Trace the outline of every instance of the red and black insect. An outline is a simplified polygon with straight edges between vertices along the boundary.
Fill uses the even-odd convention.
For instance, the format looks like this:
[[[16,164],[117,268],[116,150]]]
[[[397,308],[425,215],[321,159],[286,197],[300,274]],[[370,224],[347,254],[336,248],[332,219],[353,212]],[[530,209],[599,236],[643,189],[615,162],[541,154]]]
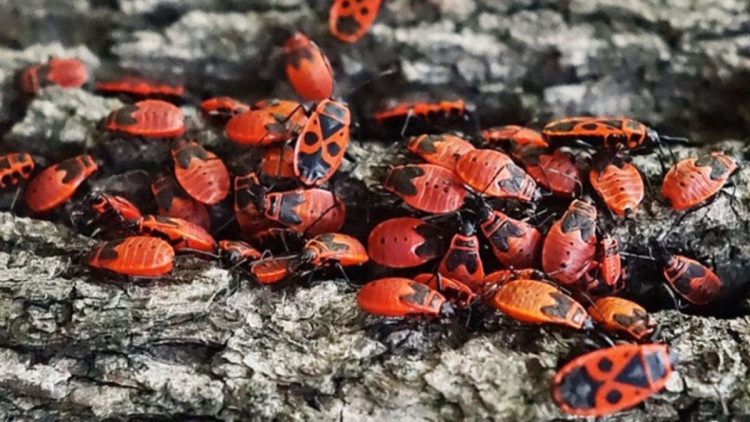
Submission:
[[[474,303],[477,298],[477,294],[475,294],[469,286],[457,280],[442,276],[440,273],[435,274],[429,273],[423,273],[414,277],[414,281],[425,285],[443,295],[448,302],[460,308],[465,308]]]
[[[568,285],[575,283],[589,270],[593,262],[596,249],[596,223],[597,211],[593,205],[579,200],[574,200],[561,219],[554,223],[550,229],[545,239],[542,250],[542,268],[553,279],[563,284]]]
[[[481,133],[484,141],[489,144],[496,145],[501,145],[505,143],[509,143],[511,148],[511,152],[528,147],[546,149],[549,145],[538,131],[520,126],[514,125],[507,125],[505,126],[495,127],[483,130]]]
[[[488,149],[475,149],[462,156],[457,163],[456,172],[463,181],[473,189],[481,194],[493,197],[513,199],[528,202],[533,198],[536,192],[536,183],[526,172],[514,163],[510,157],[501,152]]]
[[[581,141],[598,148],[613,150],[624,148],[631,150],[651,144],[659,141],[659,136],[642,123],[625,117],[569,117],[550,122],[543,128],[542,133],[545,139],[552,145]]]
[[[466,222],[462,225],[460,232],[455,234],[452,239],[449,247],[439,265],[438,270],[441,275],[461,282],[469,286],[474,290],[478,290],[485,276],[483,263],[480,256],[479,249],[479,240],[475,233],[475,227],[472,223]]]
[[[357,296],[357,301],[361,309],[366,312],[375,315],[391,317],[402,317],[413,315],[435,317],[452,313],[452,309],[444,297],[438,292],[423,284],[404,278],[391,277],[375,280],[367,283],[360,290]]]
[[[491,305],[505,314],[514,319],[522,322],[534,324],[558,324],[577,329],[587,329],[592,327],[591,319],[582,305],[553,285],[543,281],[524,279],[516,279],[499,286],[490,300]]]
[[[514,157],[521,163],[527,173],[541,186],[548,190],[554,195],[568,197],[574,196],[576,192],[582,190],[582,183],[580,173],[574,157],[571,153],[558,149],[551,152],[533,147],[529,147],[516,150]]]
[[[250,264],[249,272],[256,281],[261,284],[271,284],[279,282],[287,278],[291,275],[299,259],[295,256],[288,256],[256,261]]]
[[[602,281],[608,288],[615,289],[618,282],[620,281],[622,270],[621,256],[619,250],[619,243],[615,237],[608,234],[602,237],[599,242],[599,255],[597,258],[597,271],[598,279]]]
[[[381,5],[382,0],[334,0],[329,13],[329,30],[332,35],[339,40],[348,43],[354,43],[362,37],[367,32],[374,22],[376,18]]]
[[[195,200],[191,197],[180,187],[175,178],[171,175],[165,175],[155,179],[151,186],[151,189],[157,203],[159,215],[183,219],[198,225],[208,231],[211,225],[210,216],[205,205]]]
[[[300,233],[307,233],[313,235],[340,230],[344,223],[346,212],[345,204],[336,198],[332,192],[319,188],[304,189],[300,188],[295,190],[267,193],[260,195],[259,210],[261,210],[267,219],[292,229]]]
[[[463,99],[454,101],[426,102],[402,102],[373,114],[377,125],[388,133],[403,134],[401,135],[441,132],[447,127],[451,127],[472,120]]]
[[[511,268],[528,268],[537,266],[539,262],[543,237],[540,231],[532,225],[523,221],[514,219],[499,211],[487,207],[483,207],[480,214],[480,229],[489,242],[493,253],[501,264]]]
[[[255,237],[271,228],[282,226],[280,224],[266,218],[260,207],[261,206],[259,198],[264,194],[264,190],[257,175],[253,171],[245,175],[236,176],[234,182],[234,207],[235,217],[242,233],[249,237]]]
[[[96,219],[103,221],[114,220],[120,224],[132,222],[136,221],[142,217],[142,213],[137,206],[127,199],[121,196],[108,194],[101,192],[95,192],[89,195],[89,205]]]
[[[178,137],[184,134],[185,128],[184,115],[180,108],[170,103],[159,100],[143,100],[131,105],[127,105],[110,113],[105,122],[105,126],[108,131],[124,133],[130,135],[151,138],[167,138]]]
[[[123,276],[149,278],[160,277],[170,272],[173,268],[174,250],[166,241],[157,238],[142,236],[134,236],[126,238],[104,242],[94,248],[88,258],[88,265],[94,268],[109,271]]]
[[[706,305],[716,300],[721,292],[722,284],[721,280],[711,269],[697,261],[681,255],[674,255],[665,253],[664,277],[671,287],[684,299],[693,304],[701,306]]]
[[[159,81],[131,75],[126,75],[121,77],[109,80],[96,82],[96,90],[108,94],[123,94],[138,97],[152,97],[156,96],[165,97],[182,97],[186,91],[183,84],[165,81]]]
[[[330,98],[334,91],[334,77],[332,68],[327,58],[317,45],[302,33],[297,32],[288,39],[284,46],[286,61],[286,74],[290,84],[297,94],[305,101],[319,101]]]
[[[498,270],[486,275],[482,283],[483,288],[481,294],[483,294],[491,289],[493,291],[498,287],[503,285],[510,281],[524,279],[542,281],[546,280],[546,275],[542,272],[533,268],[522,268],[520,269],[504,269]]]
[[[234,116],[250,110],[250,106],[234,98],[225,96],[215,97],[209,98],[201,102],[200,107],[201,111],[207,118],[219,121],[225,121]]]
[[[292,134],[296,134],[300,132],[302,128],[306,125],[308,118],[306,107],[295,101],[272,98],[270,99],[260,100],[252,105],[252,109],[257,110],[263,110],[269,113],[280,123],[284,124],[287,128],[288,133]]]
[[[725,185],[730,176],[737,170],[738,166],[732,158],[720,152],[715,152],[698,158],[690,158],[679,162],[669,170],[664,179],[662,186],[662,194],[674,210],[683,211],[698,207],[706,203],[718,193]]]
[[[199,226],[186,220],[170,217],[148,215],[135,221],[132,224],[133,229],[140,234],[147,234],[162,238],[170,243],[176,252],[185,251],[200,251],[214,254],[217,248],[217,243],[209,233]]]
[[[281,146],[270,147],[265,150],[259,169],[259,175],[265,180],[277,181],[281,179],[294,179],[296,176],[294,170],[294,148],[290,145],[286,144]]]
[[[259,262],[251,265],[251,274],[256,275],[260,283],[267,284],[280,281],[291,275],[301,276],[306,273],[333,266],[339,268],[344,276],[343,267],[362,265],[369,260],[367,253],[364,247],[356,238],[340,233],[324,233],[316,236],[308,241],[300,253],[293,256],[286,256],[275,258],[270,258],[269,261],[280,261],[280,264],[272,264],[264,265]]]
[[[563,412],[578,416],[595,417],[606,416],[632,407],[644,401],[652,395],[662,390],[673,372],[672,360],[666,344],[626,344],[597,350],[578,357],[564,365],[556,374],[553,380],[552,391],[553,399]]]
[[[278,121],[272,114],[265,110],[251,110],[236,115],[229,120],[226,126],[225,131],[228,138],[236,144],[244,146],[265,146],[283,142],[289,139],[291,135],[286,125]]]
[[[589,179],[592,186],[602,199],[611,212],[621,217],[631,216],[636,211],[644,196],[644,185],[643,180],[637,168],[625,160],[624,156],[616,155],[606,159],[602,156],[595,157],[594,162],[589,174]]]
[[[422,135],[411,138],[407,144],[407,149],[430,163],[443,166],[454,171],[459,158],[475,148],[471,143],[457,136],[449,134],[442,134],[440,135]]]
[[[408,205],[416,209],[430,213],[446,213],[455,211],[462,206],[466,195],[466,190],[460,180],[453,171],[444,167],[432,164],[411,164],[392,167],[387,174],[383,186],[387,190],[399,196]]]
[[[234,268],[244,263],[260,259],[262,255],[259,251],[249,244],[245,242],[232,240],[221,240],[218,244],[218,248],[219,256],[227,267]]]
[[[0,190],[19,185],[22,182],[29,179],[35,168],[35,161],[31,154],[22,152],[18,153],[9,153],[0,155]]]
[[[308,186],[318,186],[329,180],[339,168],[343,160],[350,138],[349,127],[352,120],[348,106],[344,103],[326,99],[320,102],[301,131],[295,147],[294,160],[294,167],[295,173],[301,182]]]
[[[624,333],[636,340],[642,340],[653,334],[656,328],[656,324],[646,310],[636,303],[626,299],[611,296],[598,299],[589,307],[588,311],[591,317],[604,328],[609,331]]]
[[[174,162],[176,179],[184,190],[197,201],[207,205],[213,205],[224,199],[228,195],[230,187],[230,177],[227,169],[222,160],[213,153],[205,149],[199,144],[195,142],[181,142],[171,152]]]
[[[371,259],[376,263],[391,268],[408,268],[418,266],[442,255],[445,249],[445,240],[442,235],[442,231],[438,226],[420,219],[409,217],[399,217],[383,221],[372,229],[368,238],[368,252]]]
[[[66,88],[78,88],[84,85],[88,79],[88,72],[85,64],[81,61],[77,59],[67,59],[50,57],[46,64],[38,64],[32,65],[25,69],[21,75],[21,85],[24,92],[30,95],[36,95],[41,88],[54,85]]]
[[[80,155],[65,160],[52,166],[48,167],[34,177],[28,185],[25,194],[26,205],[34,213],[40,214],[53,210],[67,201],[73,196],[81,184],[98,170],[98,165],[90,155]]]

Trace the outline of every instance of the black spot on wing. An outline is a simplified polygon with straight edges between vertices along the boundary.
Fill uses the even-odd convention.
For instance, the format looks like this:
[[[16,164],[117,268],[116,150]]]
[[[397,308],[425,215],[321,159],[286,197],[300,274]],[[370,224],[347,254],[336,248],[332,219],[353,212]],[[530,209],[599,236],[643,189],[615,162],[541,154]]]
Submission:
[[[326,146],[327,151],[330,156],[335,157],[341,152],[341,147],[335,142],[329,142]]]
[[[360,28],[360,25],[353,15],[347,16],[340,16],[335,25],[336,29],[340,33],[351,35],[355,34]]]
[[[591,409],[595,407],[596,401],[596,396],[603,383],[596,380],[589,374],[586,366],[580,366],[565,375],[558,387],[559,396],[563,402],[572,408],[579,409]]]
[[[588,216],[580,213],[574,210],[566,213],[561,225],[562,231],[564,233],[568,233],[579,229],[581,233],[581,239],[586,243],[595,233],[595,221]]]

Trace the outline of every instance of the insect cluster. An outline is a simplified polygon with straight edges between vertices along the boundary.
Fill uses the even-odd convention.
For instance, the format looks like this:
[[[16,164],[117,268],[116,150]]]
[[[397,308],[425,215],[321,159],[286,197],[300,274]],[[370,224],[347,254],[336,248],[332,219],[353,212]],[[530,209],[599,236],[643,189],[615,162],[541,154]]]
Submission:
[[[208,149],[192,139],[180,104],[187,93],[183,86],[128,75],[95,83],[98,92],[134,99],[102,121],[106,136],[128,137],[132,142],[169,143],[168,171],[152,175],[153,213],[142,213],[143,205],[117,194],[89,189],[87,185],[107,164],[91,150],[45,167],[43,158],[21,151],[0,154],[0,190],[15,191],[14,211],[55,219],[64,213],[74,225],[103,240],[83,259],[89,267],[117,278],[153,278],[169,276],[178,253],[213,259],[261,284],[275,284],[291,278],[311,278],[316,272],[334,270],[346,276],[347,269],[368,264],[386,277],[367,282],[358,290],[357,301],[362,311],[382,317],[434,319],[475,311],[500,312],[521,323],[556,325],[572,330],[595,330],[619,337],[624,343],[579,356],[562,367],[552,381],[552,397],[565,413],[597,417],[632,407],[662,389],[674,368],[668,347],[660,342],[654,321],[640,304],[614,295],[629,283],[618,240],[599,222],[606,220],[613,224],[634,216],[646,193],[643,178],[629,156],[671,142],[639,122],[625,117],[572,117],[552,121],[538,131],[528,127],[506,126],[453,133],[442,129],[474,119],[463,100],[401,104],[376,112],[369,118],[392,136],[414,133],[402,146],[415,158],[385,169],[380,185],[353,199],[338,192],[352,180],[347,151],[355,121],[347,103],[334,97],[335,75],[324,53],[302,33],[294,33],[283,46],[287,80],[300,99],[264,99],[249,103],[230,97],[212,97],[200,102],[201,118],[225,135],[229,149],[261,151],[262,161],[244,172],[226,165],[230,157]],[[664,177],[660,199],[677,211],[686,212],[706,204],[723,189],[738,165],[730,156],[717,152],[675,163]],[[678,297],[696,307],[716,301],[723,285],[719,277],[704,263],[658,248],[665,281]],[[76,59],[51,58],[47,63],[30,66],[20,74],[21,90],[32,96],[45,86],[82,87],[89,79],[85,65]],[[376,17],[381,1],[336,0],[330,14],[330,33],[342,42],[354,42],[366,33]],[[557,215],[541,204],[548,198],[568,206]],[[388,218],[373,221],[363,209],[387,209]],[[366,235],[341,232],[352,224],[366,228]]]

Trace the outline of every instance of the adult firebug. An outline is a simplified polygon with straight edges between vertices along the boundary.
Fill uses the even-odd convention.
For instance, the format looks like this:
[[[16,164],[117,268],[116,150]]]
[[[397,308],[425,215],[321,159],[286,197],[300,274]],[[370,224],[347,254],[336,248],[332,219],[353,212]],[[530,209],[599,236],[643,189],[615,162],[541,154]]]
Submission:
[[[569,142],[582,141],[598,148],[614,150],[622,148],[633,149],[644,146],[648,143],[659,141],[658,135],[642,123],[625,117],[569,117],[553,121],[544,126],[542,133],[545,139],[552,145]]]
[[[350,140],[349,126],[351,122],[351,116],[348,106],[344,103],[326,99],[320,102],[299,134],[294,153],[294,167],[295,173],[301,182],[308,186],[318,186],[329,180],[340,167]]]
[[[580,356],[565,364],[556,374],[553,380],[552,391],[553,399],[563,412],[578,416],[595,417],[606,416],[632,407],[644,401],[652,395],[662,390],[673,372],[670,354],[665,344],[625,344],[597,350]]]

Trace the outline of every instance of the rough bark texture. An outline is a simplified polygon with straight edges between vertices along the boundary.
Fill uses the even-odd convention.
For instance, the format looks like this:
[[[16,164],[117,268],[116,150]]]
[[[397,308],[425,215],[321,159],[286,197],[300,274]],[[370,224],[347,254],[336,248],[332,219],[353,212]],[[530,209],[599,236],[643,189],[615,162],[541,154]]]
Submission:
[[[79,263],[93,241],[52,223],[0,213],[0,417],[88,419],[170,416],[177,418],[238,419],[456,420],[461,419],[539,420],[562,416],[551,401],[548,387],[556,366],[585,348],[586,334],[521,326],[490,312],[478,327],[467,329],[455,321],[402,327],[386,335],[376,329],[381,320],[364,317],[356,307],[353,290],[341,280],[271,289],[254,286],[208,261],[179,256],[174,274],[163,281],[144,283],[115,282],[90,272]],[[47,89],[25,105],[13,81],[16,71],[49,55],[80,57],[101,75],[120,65],[158,74],[168,71],[182,76],[196,95],[226,93],[253,98],[291,94],[276,63],[283,28],[301,28],[313,36],[332,58],[341,94],[396,62],[400,71],[395,80],[378,81],[351,100],[361,113],[373,108],[375,99],[425,93],[439,98],[458,94],[474,104],[483,123],[520,122],[582,112],[632,115],[669,134],[684,134],[707,140],[742,139],[750,126],[750,7],[746,1],[542,1],[387,0],[371,33],[355,45],[340,45],[326,35],[327,1],[178,1],[35,0],[5,2],[0,9],[0,119],[4,149],[22,149],[55,158],[86,148],[98,148],[100,118],[122,103],[82,90]],[[734,178],[736,215],[729,196],[721,194],[713,205],[685,217],[667,245],[712,259],[725,284],[723,305],[698,316],[667,310],[655,314],[682,363],[665,392],[619,417],[630,420],[676,419],[750,413],[750,386],[747,382],[750,328],[744,296],[750,272],[749,194],[750,170],[743,168]],[[666,232],[678,218],[655,200],[647,200],[636,217],[614,228],[624,244],[645,254],[648,240]],[[663,306],[665,298],[653,299],[661,282],[656,265],[646,261],[637,266],[630,294]],[[383,145],[356,142],[352,151],[361,161],[356,174],[371,186],[385,152]],[[744,143],[727,140],[700,148],[675,148],[679,158],[721,148],[740,160],[750,155]],[[192,134],[208,145],[221,146],[221,134],[203,125],[192,105],[185,105]],[[635,158],[635,163],[658,189],[661,170],[654,154]],[[125,189],[120,175],[97,180],[100,186]],[[125,145],[113,143],[104,151],[112,157]],[[158,152],[146,147],[143,160]]]

